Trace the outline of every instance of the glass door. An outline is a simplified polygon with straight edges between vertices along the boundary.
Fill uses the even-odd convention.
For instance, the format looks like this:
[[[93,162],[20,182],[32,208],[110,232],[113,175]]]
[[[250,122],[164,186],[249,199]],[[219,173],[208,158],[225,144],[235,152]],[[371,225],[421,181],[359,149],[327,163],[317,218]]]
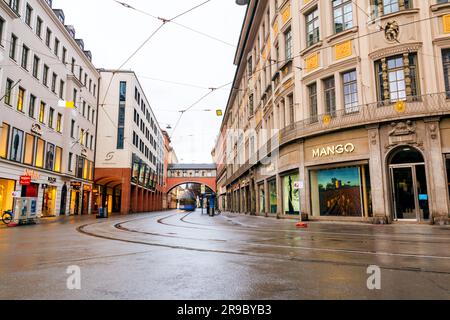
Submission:
[[[417,218],[414,185],[414,179],[412,167],[391,167],[393,189],[394,195],[395,219],[398,220],[416,220]]]

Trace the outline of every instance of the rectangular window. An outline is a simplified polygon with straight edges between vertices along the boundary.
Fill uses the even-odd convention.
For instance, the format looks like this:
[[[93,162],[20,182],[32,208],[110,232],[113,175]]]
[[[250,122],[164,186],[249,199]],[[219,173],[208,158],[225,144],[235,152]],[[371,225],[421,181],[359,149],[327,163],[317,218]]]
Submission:
[[[358,100],[358,96],[357,77],[356,70],[351,70],[353,71],[346,72],[342,74],[343,85],[344,105],[345,113],[350,113],[359,112]]]
[[[445,82],[445,87],[447,98],[450,99],[450,49],[445,49],[443,50],[442,51],[443,67]]]
[[[8,79],[7,79],[5,91],[5,96],[4,100],[7,105],[11,106],[11,99],[13,86],[14,84],[12,80]]]
[[[27,46],[23,45],[22,54],[21,66],[26,70],[28,70],[28,66],[29,48]]]
[[[11,160],[17,162],[22,162],[23,145],[24,133],[24,132],[16,128],[13,128],[11,140],[10,159]]]
[[[289,215],[300,215],[300,190],[294,187],[295,183],[300,180],[298,175],[300,174],[296,173],[292,174],[282,177],[283,191],[283,208],[284,214]]]
[[[120,81],[119,96],[119,105],[118,124],[117,145],[117,149],[120,149],[119,150],[124,148],[124,142],[125,136],[124,138],[125,124],[125,106],[127,90],[127,83],[122,81],[121,83]]]
[[[59,98],[62,100],[64,100],[64,94],[65,86],[65,82],[62,80],[60,80],[59,94]]]
[[[43,168],[44,164],[45,143],[45,141],[39,138],[37,138],[36,145],[36,153],[35,166],[38,168]]]
[[[24,101],[25,91],[26,90],[21,87],[20,86],[18,92],[17,109],[18,111],[23,112]]]
[[[29,117],[33,118],[35,117],[35,113],[36,97],[34,95],[30,95],[29,102],[29,108],[28,113]]]
[[[73,92],[73,98],[74,106],[77,107],[78,92],[77,89],[74,89]]]
[[[54,110],[55,109],[51,108],[49,110],[48,124],[49,128],[52,128],[53,129],[54,114]]]
[[[295,112],[294,99],[293,95],[289,95],[287,99],[288,99],[289,114],[290,118],[289,120],[291,125],[295,123]]]
[[[335,81],[334,77],[326,78],[323,82],[324,87],[325,105],[325,113],[334,117],[336,116],[336,98],[335,85]]]
[[[31,21],[33,9],[29,4],[26,5],[25,22],[26,24],[31,27]]]
[[[47,27],[46,36],[46,42],[45,40],[46,45],[50,48],[51,40],[52,33],[50,29],[48,28]]]
[[[336,33],[344,31],[353,27],[353,20],[352,5],[353,5],[351,0],[333,0],[332,4],[333,6],[334,31]]]
[[[59,173],[61,172],[62,154],[62,149],[60,147],[56,147],[55,157],[54,162],[54,171]]]
[[[43,20],[39,17],[37,17],[36,28],[36,35],[40,38],[42,38],[42,30]]]
[[[57,75],[58,74],[54,73],[52,75],[52,81],[51,88],[52,92],[56,94],[56,89]]]
[[[72,167],[73,161],[73,153],[69,153],[68,166],[68,171],[71,172],[73,171]]]
[[[54,53],[58,58],[59,54],[59,50],[60,42],[58,38],[55,38],[54,49]]]
[[[17,35],[16,37],[13,33],[11,36],[10,47],[9,57],[13,60],[16,61],[17,44],[18,40]]]
[[[318,117],[317,90],[317,84],[315,83],[308,86],[309,98],[310,119],[311,122],[316,122],[318,121]]]
[[[72,58],[71,66],[71,70],[72,74],[74,74],[75,68],[75,64],[76,62],[74,58]]]
[[[43,84],[46,86],[48,86],[48,79],[49,67],[46,65],[44,65],[43,74]]]
[[[30,134],[26,134],[25,142],[24,159],[24,164],[31,165],[33,165],[34,161],[34,154],[35,140],[35,136],[34,136]]]
[[[318,10],[316,7],[315,9],[306,15],[306,29],[307,45],[310,46],[316,43],[320,40],[319,18]]]
[[[2,127],[0,133],[1,133],[0,138],[0,158],[6,159],[8,154],[9,141],[10,129],[10,125],[6,124],[8,123],[3,122],[2,125]]]
[[[372,216],[369,168],[368,164],[360,166],[344,167],[310,171],[312,216],[320,216],[363,217],[367,217]]]
[[[292,52],[293,48],[292,43],[292,32],[290,28],[284,33],[285,41],[285,59],[288,60],[292,59]]]
[[[34,77],[37,79],[38,79],[39,75],[39,68],[40,58],[36,55],[34,55],[33,64],[33,68],[32,72]]]
[[[67,50],[64,46],[63,48],[62,53],[62,63],[65,64],[66,64],[67,60]]]
[[[5,28],[5,21],[1,16],[0,18],[0,46],[3,46],[4,41],[3,40]]]
[[[46,104],[43,102],[40,103],[39,118],[39,122],[43,124],[45,121],[45,114]]]
[[[55,170],[54,169],[55,151],[55,145],[51,144],[52,143],[47,143],[46,150],[45,159],[46,157],[45,164],[45,169],[51,171]]]
[[[59,133],[63,132],[62,131],[62,114],[58,113],[57,118],[56,131]]]
[[[71,120],[71,138],[75,138],[75,120]]]

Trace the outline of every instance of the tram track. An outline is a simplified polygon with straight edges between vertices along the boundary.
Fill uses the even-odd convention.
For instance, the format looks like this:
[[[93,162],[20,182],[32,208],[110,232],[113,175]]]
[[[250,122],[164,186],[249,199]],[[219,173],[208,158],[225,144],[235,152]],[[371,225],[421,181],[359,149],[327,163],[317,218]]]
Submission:
[[[77,231],[86,235],[103,239],[150,246],[209,253],[238,255],[250,257],[294,261],[308,263],[324,263],[334,265],[343,265],[357,267],[367,267],[366,263],[353,262],[347,261],[334,261],[327,259],[300,257],[295,257],[284,254],[269,254],[253,252],[248,250],[243,251],[239,250],[202,248],[186,245],[176,245],[168,243],[160,243],[154,240],[141,240],[124,237],[120,235],[107,235],[96,232],[88,231],[89,227],[95,224],[87,224],[77,228]],[[352,254],[370,256],[380,256],[422,259],[438,259],[443,261],[450,260],[450,257],[435,256],[429,255],[402,254],[385,252],[374,252],[358,250],[301,247],[297,246],[287,246],[270,244],[250,243],[249,247],[288,249],[291,250],[305,250],[317,252]],[[183,227],[167,223],[168,220],[180,214],[165,214],[154,217],[147,217],[122,221],[114,224],[111,228],[120,232],[139,235],[159,237],[159,238],[201,241],[211,241],[219,243],[225,243],[231,241],[222,239],[204,239],[193,237],[187,237],[171,234],[141,231],[126,227],[126,224],[135,223],[141,220],[148,220],[151,218],[158,218],[156,223],[171,227]],[[449,275],[450,271],[442,270],[429,270],[425,268],[415,267],[399,267],[387,265],[380,265],[380,268],[387,270],[418,272]],[[182,223],[193,213],[189,213],[179,219]],[[184,226],[185,228],[205,230],[204,228]],[[223,228],[227,231],[235,231],[228,228]],[[213,232],[215,229],[205,229]],[[242,242],[243,241],[236,240],[231,242]],[[258,230],[259,233],[264,230]]]

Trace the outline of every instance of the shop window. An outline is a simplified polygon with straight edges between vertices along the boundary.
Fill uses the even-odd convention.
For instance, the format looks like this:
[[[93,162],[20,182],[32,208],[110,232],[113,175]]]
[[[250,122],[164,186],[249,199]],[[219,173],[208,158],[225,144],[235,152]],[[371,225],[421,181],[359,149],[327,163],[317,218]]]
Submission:
[[[62,149],[60,147],[56,147],[55,162],[54,171],[57,172],[61,172],[62,153]]]
[[[10,160],[18,162],[21,162],[22,160],[23,146],[24,132],[13,127],[11,145],[10,156]]]
[[[370,185],[369,170],[367,165],[359,166],[345,167],[311,171],[310,175],[311,189],[312,215],[316,216],[369,217],[372,211],[371,207]]]
[[[31,185],[27,186],[22,186],[21,197],[36,198],[38,197],[39,188],[39,184],[32,183]]]
[[[448,187],[449,197],[450,195],[450,155],[448,155],[446,160],[446,164],[447,178]]]
[[[38,168],[43,168],[44,162],[45,143],[45,141],[39,138],[37,138],[36,145],[36,153],[35,166]]]
[[[265,193],[264,186],[263,184],[259,186],[259,206],[260,210],[259,210],[261,214],[264,214],[266,212],[265,203]]]
[[[270,209],[270,213],[275,214],[277,213],[277,189],[276,180],[273,180],[268,183],[269,185],[269,191]]]
[[[3,123],[1,128],[0,143],[0,158],[7,158],[8,149],[9,145],[9,141],[10,127],[8,124],[4,123]]]
[[[82,159],[83,165],[83,179],[87,179],[88,173],[88,161],[86,159]]]
[[[24,164],[31,165],[33,165],[34,149],[35,142],[35,138],[34,136],[30,134],[26,134],[25,142],[24,159]]]
[[[13,200],[12,193],[14,192],[15,188],[15,180],[0,179],[0,213],[2,213],[5,211],[14,209],[13,208]]]
[[[292,174],[282,177],[283,189],[283,209],[285,214],[290,215],[300,215],[300,190],[294,188],[294,184],[299,181],[299,173],[294,173],[296,174]]]
[[[45,168],[47,170],[53,171],[54,169],[54,163],[55,151],[55,147],[53,144],[49,143],[47,143],[46,153],[46,157]]]

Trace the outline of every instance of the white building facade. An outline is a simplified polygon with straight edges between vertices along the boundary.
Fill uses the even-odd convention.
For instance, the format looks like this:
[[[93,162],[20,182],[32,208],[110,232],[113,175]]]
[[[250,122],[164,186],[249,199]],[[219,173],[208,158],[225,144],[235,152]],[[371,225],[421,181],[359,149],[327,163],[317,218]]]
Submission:
[[[13,190],[25,197],[37,198],[37,216],[52,216],[89,214],[97,209],[93,205],[93,192],[94,162],[99,80],[100,75],[92,63],[91,53],[85,50],[83,40],[75,38],[75,28],[65,25],[64,11],[52,8],[52,0],[0,0],[0,187],[0,212],[12,209],[13,203]],[[23,176],[31,177],[31,186],[22,186],[19,179]]]

